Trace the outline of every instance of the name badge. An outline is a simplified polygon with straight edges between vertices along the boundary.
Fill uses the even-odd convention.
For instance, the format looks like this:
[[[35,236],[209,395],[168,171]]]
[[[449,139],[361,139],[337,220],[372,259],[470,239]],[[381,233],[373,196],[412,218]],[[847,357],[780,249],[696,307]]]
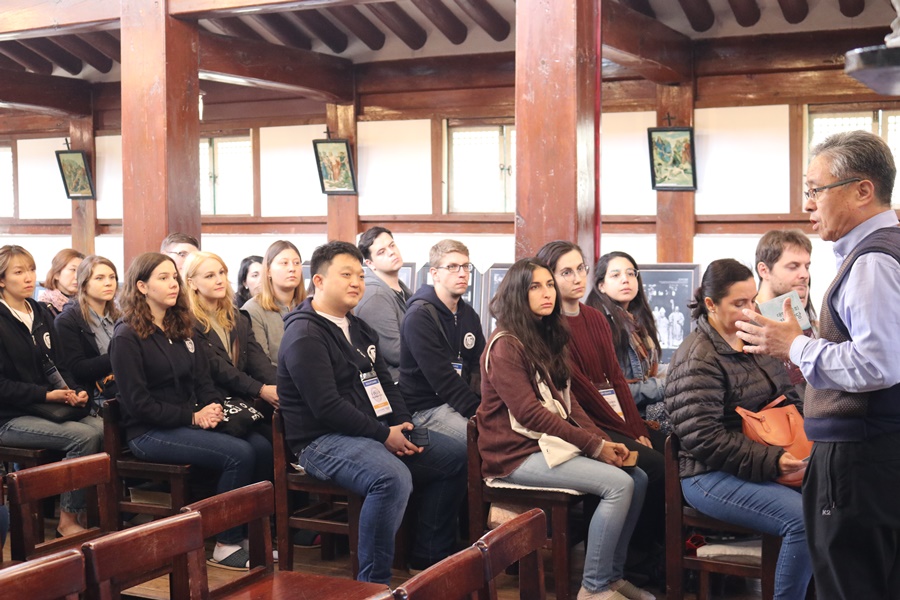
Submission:
[[[624,420],[625,420],[624,413],[616,395],[613,387],[599,387],[598,390],[603,397],[618,416]]]
[[[463,364],[462,362],[452,362],[451,364],[458,376],[462,377],[462,372]]]
[[[376,416],[381,417],[392,413],[392,408],[375,371],[370,371],[366,373],[360,373],[360,379],[364,386],[366,393],[376,415]]]

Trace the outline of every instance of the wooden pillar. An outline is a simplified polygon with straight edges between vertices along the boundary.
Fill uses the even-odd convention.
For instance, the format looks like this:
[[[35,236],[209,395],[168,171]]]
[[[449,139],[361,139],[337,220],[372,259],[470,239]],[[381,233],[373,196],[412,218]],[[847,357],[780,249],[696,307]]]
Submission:
[[[592,0],[518,0],[516,4],[516,182],[517,188],[515,233],[517,258],[534,255],[544,243],[556,239],[578,241],[587,253],[593,249],[595,201],[594,128],[596,52],[599,3]]]
[[[327,231],[328,239],[345,241],[355,244],[357,235],[359,231],[359,218],[358,195],[328,195]],[[354,168],[358,174],[357,159],[357,138],[356,105],[346,105],[326,104],[326,121],[327,127],[337,139],[349,139]]]
[[[90,200],[72,200],[72,248],[81,251],[86,255],[95,254],[96,216],[96,199]],[[96,189],[97,182],[95,142],[93,122],[93,115],[70,120],[70,129],[71,149],[85,152],[87,156],[87,166],[90,171]]]
[[[693,262],[693,249],[696,226],[695,211],[695,195],[693,191],[658,191],[657,196],[657,261],[662,262],[678,262],[689,263]],[[693,127],[694,92],[692,83],[679,85],[658,85],[657,90],[657,125],[661,127]],[[695,164],[696,166],[696,147],[694,149]]]
[[[167,2],[155,0],[121,0],[121,66],[123,181],[123,219],[124,251],[126,266],[139,253],[158,250],[161,240],[171,232],[178,231],[201,237],[199,177],[198,36],[196,24],[170,18],[167,14]]]

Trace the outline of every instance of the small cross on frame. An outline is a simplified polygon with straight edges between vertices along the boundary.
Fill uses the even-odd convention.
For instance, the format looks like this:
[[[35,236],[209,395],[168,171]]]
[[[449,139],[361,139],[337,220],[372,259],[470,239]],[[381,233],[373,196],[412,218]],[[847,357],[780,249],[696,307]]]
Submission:
[[[671,127],[672,125],[672,121],[677,119],[673,116],[667,111],[666,116],[662,119],[666,121],[668,126]]]
[[[331,139],[331,137],[332,133],[327,125],[326,124],[325,136],[326,134],[326,139]]]

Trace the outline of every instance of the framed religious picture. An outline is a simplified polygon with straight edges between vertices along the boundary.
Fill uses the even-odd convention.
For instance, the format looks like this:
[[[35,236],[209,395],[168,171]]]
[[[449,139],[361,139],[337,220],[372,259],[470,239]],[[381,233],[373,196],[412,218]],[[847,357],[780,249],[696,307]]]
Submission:
[[[481,312],[482,323],[485,336],[487,338],[496,327],[496,320],[490,313],[489,306],[491,299],[495,296],[500,284],[512,265],[509,263],[495,263],[488,268],[484,275],[482,311]]]
[[[64,150],[66,151],[56,151],[56,157],[68,199],[74,200],[95,199],[96,195],[86,154],[82,151]]]
[[[651,181],[653,190],[668,191],[687,191],[696,190],[697,184],[694,156],[693,127],[664,127],[662,128],[648,128],[648,138],[650,161]]]
[[[327,139],[323,140],[313,140],[314,150],[322,192],[326,194],[353,195],[358,194],[357,185],[349,141],[345,139]]]
[[[699,264],[675,263],[639,265],[640,275],[646,297],[650,306],[656,323],[661,352],[660,363],[666,364],[693,328],[688,305],[699,282],[700,276],[700,268]]]

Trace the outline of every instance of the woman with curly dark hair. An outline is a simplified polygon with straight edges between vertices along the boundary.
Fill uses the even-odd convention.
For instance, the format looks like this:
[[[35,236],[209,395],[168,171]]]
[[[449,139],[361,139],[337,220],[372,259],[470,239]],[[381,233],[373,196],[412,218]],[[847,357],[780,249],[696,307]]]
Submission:
[[[489,307],[498,324],[482,357],[482,401],[477,411],[478,445],[483,461],[482,475],[490,486],[496,480],[517,485],[574,489],[601,498],[590,520],[586,545],[584,572],[578,600],[652,600],[653,596],[622,578],[627,549],[644,500],[648,476],[637,466],[626,471],[621,467],[631,452],[622,444],[614,442],[593,423],[569,391],[571,372],[568,348],[570,334],[561,313],[554,277],[545,263],[533,258],[516,261],[504,278]],[[549,449],[547,437],[571,450],[560,456]]]
[[[214,430],[223,419],[222,397],[213,384],[203,346],[195,336],[192,313],[175,264],[168,256],[158,253],[145,253],[134,259],[126,274],[121,300],[123,319],[117,324],[110,348],[111,362],[118,386],[127,443],[135,456],[149,461],[194,464],[220,473],[216,489],[217,494],[271,477],[273,461],[271,444],[261,435],[252,431],[242,439]],[[249,558],[242,529],[238,527],[220,534],[210,562],[216,566],[242,570],[248,568]]]

